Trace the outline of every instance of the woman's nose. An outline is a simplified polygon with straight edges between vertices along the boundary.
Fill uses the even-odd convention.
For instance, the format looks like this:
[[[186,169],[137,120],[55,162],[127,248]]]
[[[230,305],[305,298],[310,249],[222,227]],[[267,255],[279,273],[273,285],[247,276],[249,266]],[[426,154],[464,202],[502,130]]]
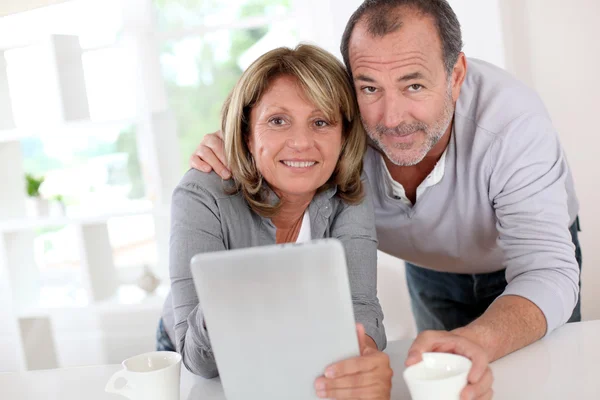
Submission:
[[[311,148],[314,144],[313,132],[310,131],[310,129],[302,128],[294,130],[291,135],[287,142],[288,146],[298,151],[302,151]]]

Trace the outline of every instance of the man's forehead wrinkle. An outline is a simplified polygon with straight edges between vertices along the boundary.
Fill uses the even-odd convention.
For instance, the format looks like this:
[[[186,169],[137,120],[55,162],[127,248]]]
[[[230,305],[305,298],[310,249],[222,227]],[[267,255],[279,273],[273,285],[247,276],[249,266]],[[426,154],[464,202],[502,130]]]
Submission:
[[[422,52],[415,51],[408,53],[401,58],[383,56],[359,56],[355,58],[354,63],[356,69],[361,68],[369,68],[369,64],[376,64],[384,66],[393,66],[393,69],[397,69],[416,64],[429,72],[431,72],[427,65],[427,60]]]
[[[385,55],[381,56],[373,55],[361,55],[356,57],[354,61],[357,62],[372,62],[384,64],[402,63],[409,62],[419,62],[426,63],[427,59],[422,52],[414,51],[416,52],[411,52],[400,55],[393,55],[389,56]]]

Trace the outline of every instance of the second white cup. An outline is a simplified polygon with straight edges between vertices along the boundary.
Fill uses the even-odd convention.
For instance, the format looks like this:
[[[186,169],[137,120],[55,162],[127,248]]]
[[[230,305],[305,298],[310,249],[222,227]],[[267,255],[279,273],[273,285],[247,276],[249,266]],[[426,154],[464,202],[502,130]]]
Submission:
[[[443,353],[423,353],[423,361],[407,368],[404,372],[404,378],[410,392],[412,400],[459,400],[461,392],[467,384],[467,378],[472,365],[471,361],[465,357],[453,354]]]

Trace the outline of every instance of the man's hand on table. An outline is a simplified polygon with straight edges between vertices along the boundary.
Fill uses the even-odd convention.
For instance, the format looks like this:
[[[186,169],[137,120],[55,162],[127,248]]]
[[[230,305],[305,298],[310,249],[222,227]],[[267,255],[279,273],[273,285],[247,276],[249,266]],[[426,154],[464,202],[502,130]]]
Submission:
[[[475,343],[460,335],[452,332],[440,331],[425,331],[418,335],[411,347],[408,354],[406,362],[406,366],[414,365],[422,360],[422,354],[426,352],[441,352],[457,354],[466,357],[472,361],[472,367],[468,377],[468,384],[463,391],[461,395],[461,400],[488,400],[492,398],[493,394],[492,387],[493,379],[493,375],[489,365],[489,360],[485,350]]]
[[[378,351],[374,341],[366,334],[364,328],[361,324],[357,324],[357,331],[360,347],[360,356],[339,362],[326,368],[324,376],[318,378],[315,382],[315,388],[319,397],[339,400],[348,399],[361,399],[386,400],[390,399],[393,372],[390,365],[389,356],[382,352]]]

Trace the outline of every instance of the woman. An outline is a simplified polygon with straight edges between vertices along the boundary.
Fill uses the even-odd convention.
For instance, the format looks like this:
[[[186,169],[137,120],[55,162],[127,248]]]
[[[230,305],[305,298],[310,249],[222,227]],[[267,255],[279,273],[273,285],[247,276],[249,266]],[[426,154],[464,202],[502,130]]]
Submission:
[[[221,122],[227,157],[233,177],[224,183],[215,173],[206,174],[193,170],[188,171],[174,192],[172,202],[170,262],[171,293],[166,302],[158,333],[159,349],[175,349],[182,354],[184,363],[191,372],[209,378],[219,375],[190,272],[190,259],[198,253],[332,237],[342,241],[346,252],[352,297],[361,345],[361,356],[346,363],[342,362],[327,369],[326,376],[317,380],[315,388],[320,396],[343,398],[363,397],[388,399],[391,371],[388,358],[380,353],[386,345],[382,311],[376,296],[376,241],[372,205],[364,197],[361,176],[365,140],[352,87],[341,63],[325,51],[311,45],[301,45],[294,49],[280,48],[263,55],[245,71],[224,105]]]

